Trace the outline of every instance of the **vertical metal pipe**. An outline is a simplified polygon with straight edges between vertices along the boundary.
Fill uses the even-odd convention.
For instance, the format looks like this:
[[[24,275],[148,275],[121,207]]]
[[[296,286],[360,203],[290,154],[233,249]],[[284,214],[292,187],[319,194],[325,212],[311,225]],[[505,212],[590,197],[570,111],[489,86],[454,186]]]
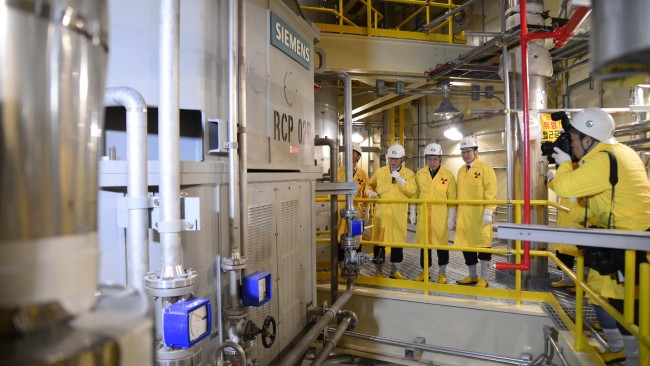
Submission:
[[[506,113],[504,114],[506,141],[506,157],[507,179],[507,199],[512,201],[515,197],[515,159],[514,132],[512,126],[510,92],[510,59],[507,45],[502,45],[502,60],[504,87],[504,101]],[[506,27],[504,3],[505,0],[500,0],[501,18],[501,32],[506,32]],[[512,204],[507,204],[507,216],[508,222],[513,222],[513,213]]]
[[[238,33],[239,25],[239,17],[238,0],[228,0],[228,70],[229,74],[228,79],[228,97],[229,111],[228,132],[229,184],[229,200],[230,238],[231,252],[239,256],[240,246],[239,235],[240,231],[239,214],[237,210],[237,205],[239,202],[239,173],[237,137],[237,127],[240,119],[239,112],[239,79],[238,75],[239,65],[239,37]]]
[[[104,99],[105,106],[122,106],[126,108],[127,146],[127,164],[128,180],[127,184],[128,212],[127,247],[127,284],[141,290],[145,289],[143,279],[149,269],[149,250],[148,233],[149,221],[148,212],[147,147],[147,106],[142,96],[134,89],[124,87],[106,88]]]
[[[239,146],[239,168],[240,220],[240,252],[242,257],[246,256],[245,250],[246,250],[248,227],[248,222],[247,159],[247,136],[246,105],[247,86],[245,64],[246,66],[246,11],[245,7],[246,1],[239,0],[239,31],[238,40],[239,47],[238,51],[239,91],[240,91],[238,104],[239,108],[239,132],[238,136]]]
[[[338,294],[338,280],[337,276],[338,266],[338,208],[337,195],[330,195],[330,246],[331,274],[330,278],[331,294],[331,304],[336,301]],[[328,146],[330,150],[330,168],[331,172],[330,177],[330,182],[334,183],[337,181],[338,161],[338,145],[335,139],[321,138],[317,137],[315,140],[315,146]]]
[[[346,181],[351,182],[353,178],[352,157],[352,144],[351,140],[352,122],[352,102],[351,77],[346,73],[338,73],[338,77],[344,81],[344,133],[345,171]],[[354,209],[353,202],[353,194],[346,194],[346,209],[350,210]]]
[[[183,274],[182,261],[182,252],[180,232],[180,150],[179,107],[179,54],[180,0],[161,0],[160,15],[160,65],[159,76],[160,84],[159,127],[160,197],[161,216],[159,225],[164,225],[165,229],[160,232],[161,252],[161,278],[174,278]]]

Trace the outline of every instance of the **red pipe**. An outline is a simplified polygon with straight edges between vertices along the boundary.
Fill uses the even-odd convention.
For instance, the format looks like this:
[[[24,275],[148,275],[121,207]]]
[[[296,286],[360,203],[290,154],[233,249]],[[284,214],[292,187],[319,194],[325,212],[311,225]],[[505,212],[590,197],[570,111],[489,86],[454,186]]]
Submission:
[[[528,40],[550,38],[554,38],[554,48],[558,49],[564,47],[575,33],[576,30],[582,22],[591,12],[591,8],[585,7],[577,7],[566,24],[553,30],[552,32],[530,34],[526,34],[526,39]],[[522,43],[523,41],[523,31],[522,33]]]
[[[526,1],[520,2],[520,26],[521,30],[520,34],[522,73],[523,109],[523,143],[524,147],[523,156],[524,169],[523,170],[524,182],[523,186],[524,194],[524,224],[530,224],[530,146],[529,123],[528,77],[528,65],[527,54],[528,32],[526,14]],[[521,263],[513,264],[501,262],[496,263],[496,270],[507,270],[511,269],[522,270],[530,270],[530,241],[524,241],[524,257]]]
[[[521,29],[520,36],[522,67],[523,112],[523,126],[524,152],[523,157],[524,167],[523,171],[524,177],[524,224],[530,224],[530,151],[529,118],[528,81],[528,72],[527,45],[530,40],[546,38],[554,38],[554,44],[555,48],[560,48],[564,46],[574,34],[576,29],[590,12],[591,8],[579,7],[576,9],[567,23],[551,32],[531,34],[528,33],[526,17],[526,3],[520,1],[520,25]],[[524,256],[522,262],[513,264],[501,262],[496,263],[496,270],[530,270],[530,241],[524,241]]]

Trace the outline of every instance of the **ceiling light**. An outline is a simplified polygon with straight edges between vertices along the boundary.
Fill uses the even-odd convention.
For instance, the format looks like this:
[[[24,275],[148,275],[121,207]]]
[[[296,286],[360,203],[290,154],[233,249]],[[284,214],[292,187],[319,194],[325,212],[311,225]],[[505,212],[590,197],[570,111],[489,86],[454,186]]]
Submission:
[[[458,129],[454,127],[450,127],[449,129],[445,130],[443,134],[446,138],[450,140],[457,141],[462,140],[463,136],[458,130]]]
[[[448,98],[448,92],[449,84],[443,84],[442,86],[444,94],[444,97],[440,105],[433,114],[437,118],[445,120],[450,120],[455,118],[461,115],[461,112],[452,105]]]
[[[356,132],[352,134],[351,139],[353,143],[359,143],[363,142],[364,138],[363,137],[360,133]]]

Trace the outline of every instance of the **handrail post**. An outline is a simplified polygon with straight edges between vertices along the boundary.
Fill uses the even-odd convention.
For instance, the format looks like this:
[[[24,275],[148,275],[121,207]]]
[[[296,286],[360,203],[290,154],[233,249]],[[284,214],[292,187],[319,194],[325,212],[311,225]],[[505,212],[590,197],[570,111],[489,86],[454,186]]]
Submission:
[[[642,263],[640,266],[639,301],[639,340],[647,339],[650,334],[650,264],[646,263]],[[640,341],[639,344],[639,365],[646,365],[650,364],[650,348]]]
[[[625,250],[625,270],[624,277],[625,275],[624,292],[624,308],[623,315],[626,323],[634,323],[634,310],[636,279],[636,252],[633,250]]]
[[[580,352],[583,350],[583,336],[582,332],[583,324],[583,305],[584,299],[583,290],[580,284],[584,278],[584,258],[582,254],[576,255],[577,264],[577,270],[576,277],[577,275],[576,291],[575,314],[575,349]]]

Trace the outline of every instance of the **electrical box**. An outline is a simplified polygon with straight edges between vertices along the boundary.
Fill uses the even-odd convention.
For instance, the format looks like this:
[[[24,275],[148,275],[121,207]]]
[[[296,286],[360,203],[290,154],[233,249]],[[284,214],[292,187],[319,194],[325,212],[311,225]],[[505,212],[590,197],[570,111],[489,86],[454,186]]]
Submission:
[[[354,236],[360,235],[363,233],[364,229],[364,224],[362,219],[354,219],[356,220],[352,220],[351,231],[351,235]]]
[[[272,299],[272,291],[271,274],[264,272],[256,272],[242,279],[242,301],[244,306],[248,306],[259,307]]]
[[[167,307],[163,311],[163,335],[165,346],[170,347],[186,349],[192,347],[210,334],[212,321],[211,316],[211,309],[209,300],[204,298],[196,298],[188,301],[180,301]]]

